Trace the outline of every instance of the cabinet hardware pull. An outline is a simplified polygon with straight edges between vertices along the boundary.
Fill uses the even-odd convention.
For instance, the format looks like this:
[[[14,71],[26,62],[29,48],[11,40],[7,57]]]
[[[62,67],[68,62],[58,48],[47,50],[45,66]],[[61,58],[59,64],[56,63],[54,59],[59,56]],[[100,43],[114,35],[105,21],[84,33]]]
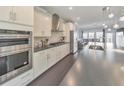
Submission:
[[[10,11],[9,14],[9,19],[12,20],[12,11]]]

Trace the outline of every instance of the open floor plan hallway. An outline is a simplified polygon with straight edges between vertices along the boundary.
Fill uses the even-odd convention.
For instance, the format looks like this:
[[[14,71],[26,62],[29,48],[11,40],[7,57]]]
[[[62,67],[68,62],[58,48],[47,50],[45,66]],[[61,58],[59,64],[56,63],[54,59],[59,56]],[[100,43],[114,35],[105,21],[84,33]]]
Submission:
[[[75,63],[67,74],[64,78],[60,85],[67,85],[65,86],[71,85],[92,86],[99,86],[118,85],[124,85],[124,79],[123,81],[124,75],[124,52],[123,50],[115,49],[111,49],[104,51],[97,50],[93,50],[86,48],[80,52],[78,58]]]

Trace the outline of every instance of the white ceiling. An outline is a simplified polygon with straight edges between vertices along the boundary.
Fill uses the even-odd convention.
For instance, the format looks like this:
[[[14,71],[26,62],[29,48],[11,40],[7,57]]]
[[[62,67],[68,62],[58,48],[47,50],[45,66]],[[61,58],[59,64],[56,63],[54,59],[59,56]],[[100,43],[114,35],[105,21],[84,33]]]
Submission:
[[[61,17],[68,21],[69,20],[70,22],[70,20],[78,23],[79,27],[83,28],[84,29],[99,27],[102,27],[102,24],[105,22],[110,20],[107,16],[106,19],[103,15],[103,11],[102,10],[103,6],[75,6],[71,7],[74,9],[70,10],[69,9],[68,10],[69,6],[42,6],[42,8],[46,9],[48,11],[53,14],[54,13],[56,13]],[[111,10],[114,14],[115,15],[114,19],[118,19],[120,16],[124,14],[124,7],[114,6],[113,7],[112,5]],[[77,17],[80,17],[80,20],[77,20]]]

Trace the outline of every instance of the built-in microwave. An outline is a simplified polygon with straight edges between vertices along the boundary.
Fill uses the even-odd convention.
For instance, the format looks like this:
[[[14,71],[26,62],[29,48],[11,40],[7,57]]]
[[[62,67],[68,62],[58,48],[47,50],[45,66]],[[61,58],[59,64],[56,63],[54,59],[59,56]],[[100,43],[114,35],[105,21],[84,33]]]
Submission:
[[[32,65],[32,33],[27,31],[16,31],[4,30],[0,30],[0,83],[2,83],[6,81],[11,79],[27,70],[31,69]]]

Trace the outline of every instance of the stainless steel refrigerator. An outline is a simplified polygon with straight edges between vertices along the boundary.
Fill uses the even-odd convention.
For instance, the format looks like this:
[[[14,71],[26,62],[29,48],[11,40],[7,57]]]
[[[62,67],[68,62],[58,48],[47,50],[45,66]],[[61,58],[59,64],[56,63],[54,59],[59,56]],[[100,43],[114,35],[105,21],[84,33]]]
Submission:
[[[77,36],[77,31],[70,31],[70,51],[71,53],[75,53],[78,49],[78,45]]]

